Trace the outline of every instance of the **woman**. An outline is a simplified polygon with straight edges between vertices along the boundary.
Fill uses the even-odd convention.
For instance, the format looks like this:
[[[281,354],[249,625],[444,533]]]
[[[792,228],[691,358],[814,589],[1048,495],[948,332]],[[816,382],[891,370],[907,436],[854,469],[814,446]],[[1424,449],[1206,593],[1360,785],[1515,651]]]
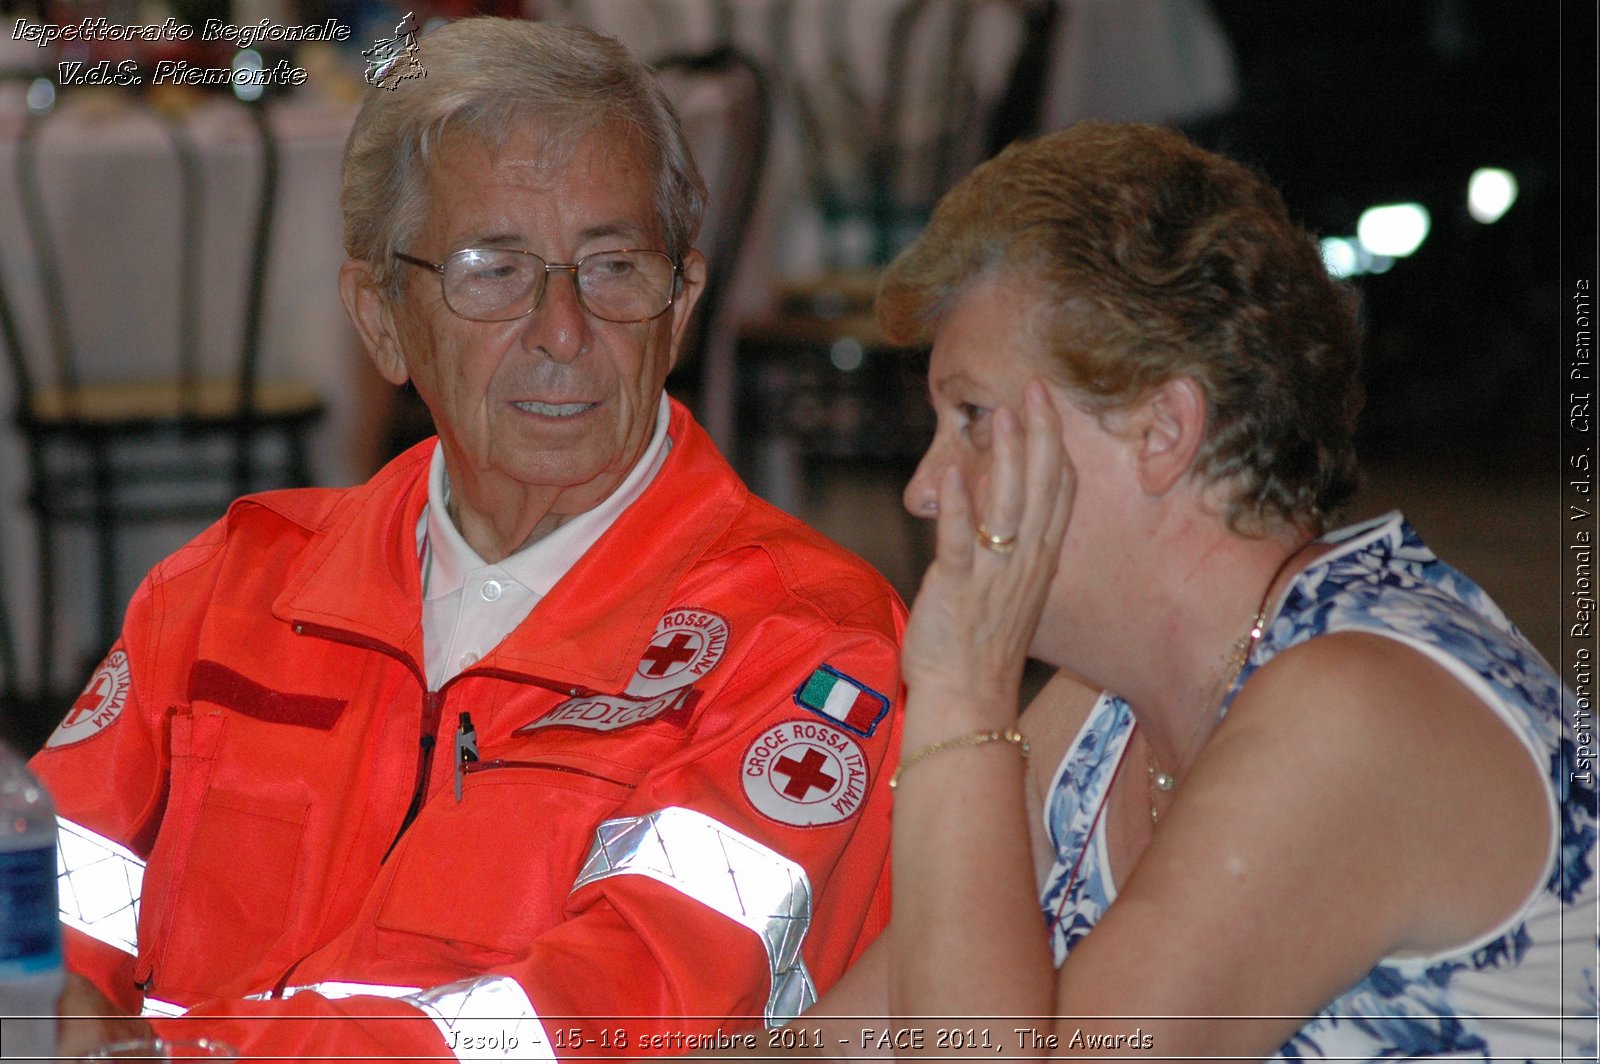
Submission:
[[[956,1036],[929,1030],[925,1048],[1061,1054],[1167,1056],[1594,1056],[1594,791],[1578,787],[1557,677],[1476,586],[1432,557],[1399,515],[1327,535],[1328,522],[1356,487],[1351,435],[1360,400],[1354,299],[1325,273],[1313,239],[1293,226],[1277,193],[1245,169],[1157,128],[1086,124],[1009,149],[947,195],[923,236],[887,271],[878,312],[891,339],[932,342],[930,384],[939,432],[905,494],[911,512],[937,519],[937,556],[914,607],[903,658],[909,696],[895,816],[895,914],[888,947],[889,1008],[896,1017],[965,1017]],[[1019,719],[1016,690],[1029,653],[1061,669]],[[1589,1013],[1587,1022],[1527,1019]]]

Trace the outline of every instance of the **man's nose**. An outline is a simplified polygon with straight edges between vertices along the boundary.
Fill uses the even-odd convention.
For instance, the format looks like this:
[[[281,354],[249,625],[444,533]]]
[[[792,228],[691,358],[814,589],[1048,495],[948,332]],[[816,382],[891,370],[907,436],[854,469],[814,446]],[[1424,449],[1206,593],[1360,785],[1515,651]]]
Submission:
[[[557,362],[571,362],[581,354],[587,345],[591,333],[592,320],[578,295],[576,268],[548,270],[539,303],[528,317],[525,335],[529,344],[542,348]]]

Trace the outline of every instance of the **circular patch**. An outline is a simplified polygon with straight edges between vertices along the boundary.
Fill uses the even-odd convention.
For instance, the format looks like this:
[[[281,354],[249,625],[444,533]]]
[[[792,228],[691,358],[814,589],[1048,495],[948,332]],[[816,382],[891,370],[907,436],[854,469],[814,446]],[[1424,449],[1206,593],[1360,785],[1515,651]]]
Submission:
[[[869,768],[859,745],[849,735],[828,725],[806,721],[791,721],[775,726],[758,737],[745,754],[742,765],[742,781],[746,797],[760,813],[780,823],[801,827],[825,825],[843,821],[858,811],[866,795]]]
[[[44,745],[51,748],[71,745],[96,735],[115,721],[126,703],[130,685],[130,672],[127,656],[124,650],[117,648],[108,655],[94,673],[66,716]]]
[[[718,615],[699,609],[677,608],[668,611],[661,619],[624,693],[636,698],[653,696],[694,684],[712,670],[722,659],[728,643],[729,625]]]

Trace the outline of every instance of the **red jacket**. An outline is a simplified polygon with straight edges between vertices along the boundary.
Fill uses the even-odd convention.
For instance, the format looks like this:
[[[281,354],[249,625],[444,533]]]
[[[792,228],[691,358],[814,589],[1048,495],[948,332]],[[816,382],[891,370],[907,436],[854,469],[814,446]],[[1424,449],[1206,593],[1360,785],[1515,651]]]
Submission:
[[[154,1022],[231,1041],[250,1055],[409,1056],[452,1050],[463,1059],[684,1051],[702,1034],[791,1017],[834,980],[886,922],[889,793],[884,786],[898,743],[897,647],[905,612],[891,589],[866,565],[749,494],[686,411],[673,404],[670,454],[654,482],[502,645],[435,693],[424,682],[416,526],[426,500],[430,442],[403,454],[363,487],[255,495],[150,573],[129,607],[122,639],[31,767],[53,792],[62,818],[63,903],[70,965],[125,1007],[190,1009],[183,1019]],[[476,735],[477,761],[455,756],[464,713]],[[263,1022],[259,1019],[337,1015],[343,1022]]]

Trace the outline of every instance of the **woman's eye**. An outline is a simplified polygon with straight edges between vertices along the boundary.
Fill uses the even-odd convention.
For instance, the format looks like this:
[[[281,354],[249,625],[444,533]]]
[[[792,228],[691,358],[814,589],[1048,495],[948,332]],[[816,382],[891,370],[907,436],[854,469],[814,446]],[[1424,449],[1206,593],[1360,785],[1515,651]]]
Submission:
[[[990,408],[968,403],[961,403],[956,406],[962,422],[960,431],[972,445],[983,448],[988,446],[991,427]]]

